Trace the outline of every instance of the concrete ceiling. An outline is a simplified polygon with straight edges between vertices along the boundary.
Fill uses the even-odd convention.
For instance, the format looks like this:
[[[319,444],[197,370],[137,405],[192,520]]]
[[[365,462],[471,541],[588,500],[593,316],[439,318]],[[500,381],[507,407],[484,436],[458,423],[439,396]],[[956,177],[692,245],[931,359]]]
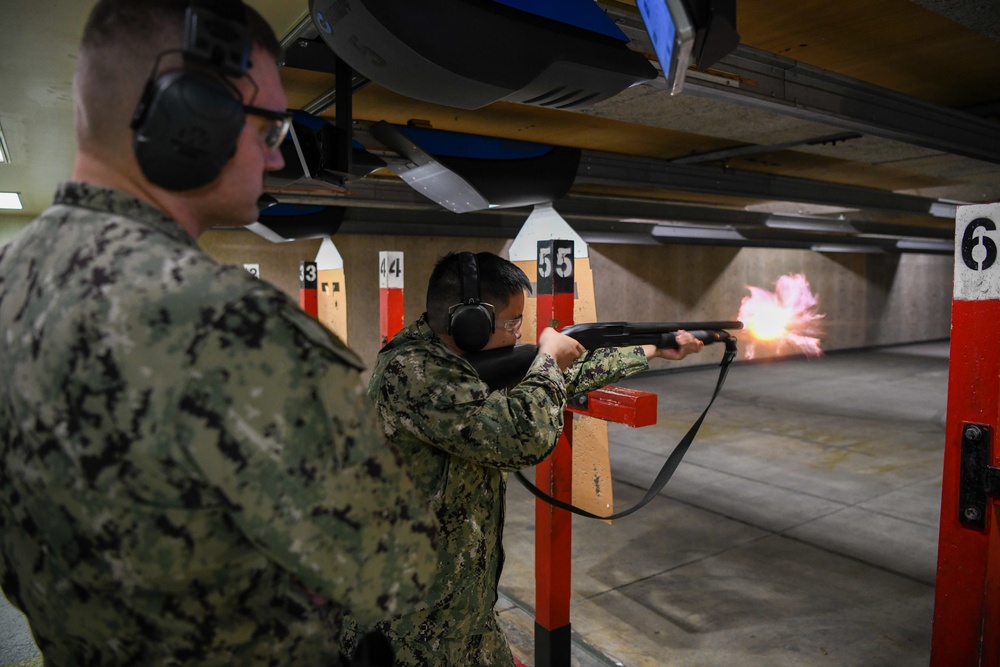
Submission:
[[[368,81],[351,94],[351,125],[358,138],[378,121],[583,149],[580,165],[570,193],[553,204],[588,239],[637,243],[686,242],[792,247],[843,242],[867,249],[948,252],[956,203],[1000,202],[1000,4],[938,0],[795,0],[736,0],[740,47],[707,70],[690,70],[682,93],[671,96],[660,79],[626,89],[609,99],[572,111],[501,101],[472,111],[418,101]],[[13,163],[0,165],[0,190],[21,191],[27,213],[35,214],[48,204],[55,183],[69,175],[73,153],[71,82],[77,39],[90,4],[76,0],[0,0],[6,28],[0,61],[0,120]],[[327,191],[319,200],[346,209],[341,232],[512,236],[530,211],[524,207],[456,214],[439,207],[384,169]],[[342,105],[348,90],[332,73],[287,67],[282,71],[292,106],[336,120],[336,98]],[[317,36],[305,0],[250,0],[272,23],[288,45]],[[632,41],[628,47],[656,60],[634,3],[598,2]],[[772,225],[776,213],[786,223],[798,216],[831,220],[830,228],[805,231]],[[703,228],[726,233],[698,235]]]

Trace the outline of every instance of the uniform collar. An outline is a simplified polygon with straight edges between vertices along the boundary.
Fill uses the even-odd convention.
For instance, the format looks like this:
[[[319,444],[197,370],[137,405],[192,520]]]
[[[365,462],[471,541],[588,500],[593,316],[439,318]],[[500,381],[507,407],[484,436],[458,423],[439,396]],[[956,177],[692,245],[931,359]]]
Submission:
[[[78,181],[66,181],[59,184],[54,197],[53,205],[64,205],[84,208],[125,217],[141,222],[178,241],[194,246],[196,242],[177,222],[155,207],[119,190]]]

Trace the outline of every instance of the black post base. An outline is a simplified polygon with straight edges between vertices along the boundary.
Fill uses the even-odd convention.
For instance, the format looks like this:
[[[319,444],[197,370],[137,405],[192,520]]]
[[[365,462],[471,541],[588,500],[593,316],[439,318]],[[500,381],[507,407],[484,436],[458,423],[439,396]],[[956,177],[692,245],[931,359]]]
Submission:
[[[535,621],[535,667],[570,667],[571,661],[571,627],[569,624],[551,631]]]

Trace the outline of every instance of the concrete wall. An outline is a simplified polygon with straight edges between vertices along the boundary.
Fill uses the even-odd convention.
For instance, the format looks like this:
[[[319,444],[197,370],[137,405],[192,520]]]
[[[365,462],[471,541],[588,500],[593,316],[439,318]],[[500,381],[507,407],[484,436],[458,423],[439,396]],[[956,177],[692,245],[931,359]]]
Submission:
[[[778,277],[791,273],[805,274],[819,300],[818,311],[824,313],[822,349],[833,350],[947,338],[950,334],[952,260],[949,256],[921,255],[820,254],[805,250],[604,244],[590,246],[598,314],[600,320],[675,321],[735,319],[749,284],[771,291]],[[346,235],[332,238],[344,259],[348,298],[348,342],[370,366],[378,349],[378,251],[402,251],[405,255],[405,316],[407,323],[423,312],[426,283],[436,258],[451,250],[491,251],[505,256],[509,240],[476,238]],[[212,231],[201,237],[201,246],[220,261],[231,263],[260,263],[262,276],[298,300],[298,262],[315,258],[320,241],[302,241],[275,245],[245,231]],[[722,352],[713,348],[682,363],[714,363]],[[774,353],[759,349],[757,358]]]
[[[332,238],[344,261],[347,301],[347,342],[369,366],[373,365],[379,346],[379,308],[378,255],[380,251],[403,251],[405,269],[404,310],[407,323],[420,315],[425,309],[426,285],[434,264],[439,257],[452,250],[488,251],[506,256],[506,249],[510,242],[505,239],[422,238],[411,236],[339,235]],[[281,244],[273,244],[252,233],[236,230],[207,232],[199,240],[200,245],[217,260],[228,263],[260,263],[262,278],[271,282],[298,301],[299,285],[299,261],[314,259],[320,247],[320,240],[297,241]]]
[[[664,320],[735,319],[748,284],[772,291],[779,276],[795,272],[806,276],[819,302],[817,310],[824,314],[822,348],[829,350],[937,339],[949,337],[953,266],[951,257],[928,255],[819,254],[812,251],[750,248],[740,249],[701,247],[595,246],[592,263],[595,275],[604,277],[595,287],[601,319],[659,319]]]

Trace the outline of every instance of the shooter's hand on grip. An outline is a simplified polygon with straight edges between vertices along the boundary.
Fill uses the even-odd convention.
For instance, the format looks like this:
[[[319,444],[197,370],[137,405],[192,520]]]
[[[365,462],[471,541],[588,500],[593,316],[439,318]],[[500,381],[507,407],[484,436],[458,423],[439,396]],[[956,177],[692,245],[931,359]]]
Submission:
[[[563,334],[548,326],[541,333],[538,343],[538,351],[548,354],[554,358],[560,369],[564,371],[586,351],[583,345],[576,340]]]

